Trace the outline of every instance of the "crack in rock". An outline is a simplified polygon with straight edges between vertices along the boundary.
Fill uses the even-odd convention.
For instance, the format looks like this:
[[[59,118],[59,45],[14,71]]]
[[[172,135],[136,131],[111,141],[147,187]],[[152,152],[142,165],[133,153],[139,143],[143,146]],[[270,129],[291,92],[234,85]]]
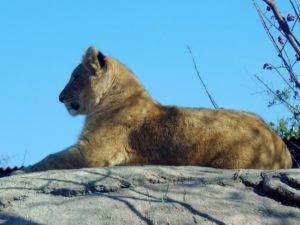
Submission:
[[[44,191],[41,193],[54,195],[56,196],[71,197],[73,197],[80,196],[103,193],[107,193],[116,192],[120,190],[121,189],[129,188],[131,187],[131,183],[125,180],[123,180],[117,185],[113,185],[93,184],[87,184],[81,187],[75,188],[61,188]]]
[[[149,174],[146,176],[146,180],[151,184],[162,184],[171,183],[175,184],[179,183],[190,182],[195,180],[197,180],[190,177],[190,178],[181,177],[171,176],[166,176],[155,174]]]
[[[294,174],[287,174],[284,173],[280,174],[282,178],[288,182],[290,182],[288,183],[296,189],[300,190],[300,175],[298,174],[292,175]]]
[[[291,184],[289,179],[284,179],[280,174],[278,175],[274,175],[262,174],[263,181],[262,183],[262,187],[264,191],[273,195],[286,199],[290,200],[295,203],[300,204],[300,191],[293,187]]]
[[[251,187],[256,189],[260,191],[265,195],[275,200],[285,204],[292,205],[299,207],[300,201],[300,174],[289,174],[273,172],[261,172],[259,176],[253,176],[253,174],[240,174],[238,178],[245,186]]]

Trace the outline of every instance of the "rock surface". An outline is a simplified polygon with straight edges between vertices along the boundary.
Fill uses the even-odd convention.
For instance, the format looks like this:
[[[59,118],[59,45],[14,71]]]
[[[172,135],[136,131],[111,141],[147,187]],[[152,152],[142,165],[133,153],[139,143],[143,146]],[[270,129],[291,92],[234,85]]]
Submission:
[[[47,224],[55,225],[76,224],[110,224],[164,224],[168,225],[201,224],[245,224],[249,225],[260,224],[278,224],[300,225],[300,174],[298,169],[271,171],[247,170],[223,170],[200,167],[140,166],[142,167],[120,167],[55,171],[51,171],[13,176],[0,179],[0,224],[28,225]]]

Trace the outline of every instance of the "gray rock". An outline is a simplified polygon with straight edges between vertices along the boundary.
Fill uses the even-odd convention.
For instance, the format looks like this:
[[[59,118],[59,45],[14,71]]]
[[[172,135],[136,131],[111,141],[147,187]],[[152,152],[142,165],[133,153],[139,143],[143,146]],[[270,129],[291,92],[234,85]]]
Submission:
[[[141,166],[139,167],[118,167],[91,169],[51,171],[13,176],[0,179],[0,224],[32,225],[43,224],[55,225],[76,224],[167,224],[171,225],[196,224],[268,224],[272,225],[281,224],[298,225],[300,220],[300,177],[298,169],[271,171],[247,170],[224,170],[200,167]]]

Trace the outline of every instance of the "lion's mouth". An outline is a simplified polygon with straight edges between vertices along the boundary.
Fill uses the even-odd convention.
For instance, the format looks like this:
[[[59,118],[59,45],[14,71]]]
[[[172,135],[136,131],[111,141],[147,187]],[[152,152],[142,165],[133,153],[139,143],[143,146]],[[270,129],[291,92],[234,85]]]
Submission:
[[[70,106],[71,108],[72,109],[78,111],[80,107],[80,104],[76,102],[72,102]]]

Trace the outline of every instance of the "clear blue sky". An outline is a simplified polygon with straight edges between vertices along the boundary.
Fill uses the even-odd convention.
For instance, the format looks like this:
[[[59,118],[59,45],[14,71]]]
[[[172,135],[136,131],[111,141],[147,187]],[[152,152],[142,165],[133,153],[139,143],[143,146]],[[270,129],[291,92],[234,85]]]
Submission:
[[[177,1],[173,0],[133,0],[127,1],[117,0],[103,1],[99,0],[75,1],[45,0],[3,0],[0,4],[0,62],[1,66],[0,85],[0,101],[1,105],[0,116],[0,155],[5,154],[10,157],[9,166],[21,165],[26,151],[25,165],[33,164],[49,154],[62,150],[75,142],[83,125],[83,117],[71,117],[58,99],[58,95],[68,80],[73,68],[79,63],[84,52],[89,45],[94,45],[105,54],[114,56],[131,68],[152,96],[162,104],[195,107],[212,107],[195,73],[191,58],[187,50],[186,45],[191,47],[203,78],[219,106],[230,109],[235,109],[254,112],[260,115],[267,121],[275,121],[286,113],[279,107],[267,108],[268,97],[253,79],[253,74],[261,74],[267,83],[276,89],[278,85],[274,78],[274,74],[262,72],[262,66],[266,61],[276,62],[274,50],[263,29],[251,1],[242,0],[220,0],[216,1],[202,0]]]

